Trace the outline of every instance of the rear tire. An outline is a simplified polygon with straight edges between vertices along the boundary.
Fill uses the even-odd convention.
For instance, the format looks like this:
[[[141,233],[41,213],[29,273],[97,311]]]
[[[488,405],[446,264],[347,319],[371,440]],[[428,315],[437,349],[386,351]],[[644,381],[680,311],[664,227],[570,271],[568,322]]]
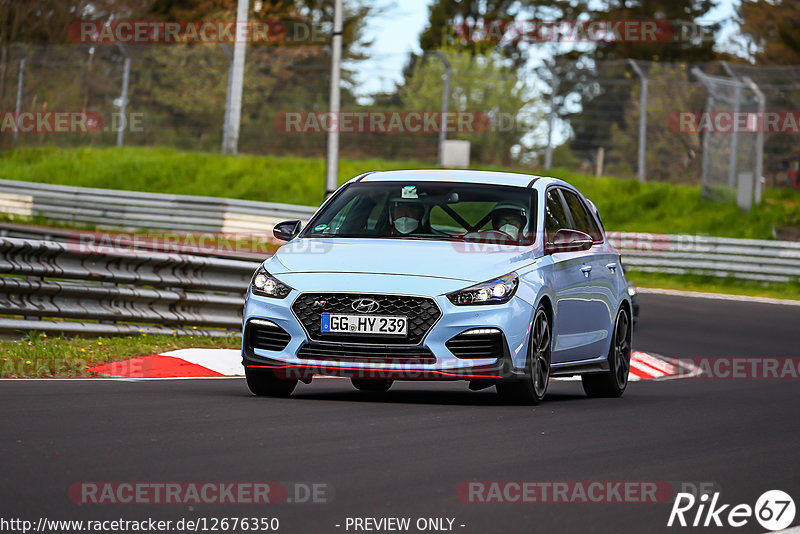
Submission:
[[[297,385],[297,379],[283,379],[276,377],[272,371],[268,370],[254,370],[246,369],[245,372],[247,384],[252,393],[259,396],[274,397],[289,397]]]
[[[523,380],[512,382],[501,382],[496,385],[497,391],[500,397],[504,402],[516,404],[537,405],[544,399],[549,384],[551,349],[552,330],[550,321],[544,307],[540,305],[537,309],[533,320],[526,364],[525,376]]]
[[[582,375],[582,382],[585,393],[590,397],[597,397],[614,398],[621,397],[627,386],[630,366],[631,348],[631,333],[629,312],[623,306],[618,313],[614,327],[614,332],[609,351],[608,359],[610,368],[608,372],[594,374]]]
[[[360,391],[369,392],[382,393],[388,391],[393,384],[393,380],[369,379],[359,379],[353,378],[351,381],[353,386]]]

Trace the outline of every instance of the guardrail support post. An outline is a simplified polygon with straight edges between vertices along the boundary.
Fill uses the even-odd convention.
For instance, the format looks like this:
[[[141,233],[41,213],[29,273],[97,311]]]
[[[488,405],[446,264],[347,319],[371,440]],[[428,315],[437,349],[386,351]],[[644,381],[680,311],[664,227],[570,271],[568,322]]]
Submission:
[[[19,140],[19,118],[21,111],[21,107],[25,74],[26,58],[21,45],[17,42],[17,46],[21,56],[19,64],[18,84],[17,86],[15,114],[15,126],[13,134],[13,145],[17,147]]]
[[[117,46],[124,56],[122,91],[120,98],[120,118],[117,133],[116,143],[117,147],[122,147],[124,144],[124,131],[127,125],[127,111],[129,84],[130,70],[131,61],[126,49],[121,43],[117,43]]]
[[[545,154],[545,161],[544,166],[545,170],[549,170],[552,165],[553,146],[554,124],[556,116],[556,106],[555,101],[560,85],[560,80],[554,63],[548,61],[547,65],[551,75],[550,109],[548,117],[548,127],[547,144]]]
[[[221,153],[225,154],[228,143],[228,132],[230,120],[230,104],[232,91],[233,69],[233,54],[229,46],[225,43],[221,43],[220,45],[227,57],[229,62],[226,96],[226,100],[222,133]]]
[[[335,0],[334,22],[331,49],[331,77],[329,101],[329,111],[332,118],[332,128],[328,131],[327,142],[326,174],[325,189],[326,197],[332,194],[338,186],[339,125],[341,58],[342,50],[342,0]]]
[[[757,138],[755,150],[756,154],[754,185],[754,203],[761,204],[762,188],[763,160],[764,140],[764,128],[762,124],[757,133]],[[759,123],[763,123],[766,105],[766,99],[764,94],[751,78],[746,77],[742,80],[755,93],[758,103],[758,111],[760,119]]]
[[[629,63],[640,78],[641,79],[640,100],[640,109],[638,143],[638,158],[637,169],[639,182],[645,183],[646,179],[646,145],[647,123],[648,84],[648,79],[634,59],[628,59]]]
[[[230,90],[227,96],[226,106],[227,112],[226,134],[225,138],[226,144],[223,149],[223,154],[236,154],[238,150],[238,143],[241,120],[242,102],[246,47],[246,41],[249,4],[249,0],[238,0],[235,37],[233,59],[229,84]]]
[[[446,117],[449,107],[449,102],[451,75],[451,66],[445,55],[442,51],[437,50],[436,53],[443,65],[445,70],[442,97],[441,113],[442,112],[440,132],[439,133],[438,162],[440,167],[444,167],[444,148],[446,137]]]

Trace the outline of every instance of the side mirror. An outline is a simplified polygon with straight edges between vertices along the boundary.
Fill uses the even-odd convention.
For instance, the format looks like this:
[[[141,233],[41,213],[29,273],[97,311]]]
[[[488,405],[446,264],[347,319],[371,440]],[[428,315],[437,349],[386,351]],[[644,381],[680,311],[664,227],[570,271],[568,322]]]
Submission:
[[[546,244],[546,253],[550,254],[560,252],[571,252],[587,250],[593,246],[593,240],[591,236],[583,232],[570,229],[560,229],[555,234],[553,242]]]
[[[289,241],[299,234],[302,226],[301,220],[290,220],[288,221],[284,221],[276,224],[273,230],[273,234],[278,240]]]

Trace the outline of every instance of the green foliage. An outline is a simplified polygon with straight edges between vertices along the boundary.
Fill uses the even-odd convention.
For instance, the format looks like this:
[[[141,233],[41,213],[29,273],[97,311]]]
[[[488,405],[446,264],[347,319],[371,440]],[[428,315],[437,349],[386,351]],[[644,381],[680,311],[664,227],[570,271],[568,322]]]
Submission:
[[[450,111],[470,111],[493,118],[488,131],[474,135],[466,134],[449,135],[448,137],[470,140],[472,157],[482,162],[508,164],[512,161],[511,148],[520,144],[522,137],[532,129],[537,117],[531,88],[522,77],[520,72],[497,54],[490,53],[473,55],[447,48],[444,52],[451,66],[451,77],[449,107]],[[426,110],[441,110],[442,90],[442,81],[445,71],[441,61],[435,57],[429,57],[428,61],[418,66],[401,94],[405,109]]]
[[[488,0],[481,2],[466,2],[458,0],[435,0],[430,4],[428,24],[419,36],[420,48],[424,51],[433,51],[446,45],[454,49],[472,54],[487,54],[497,49],[497,43],[486,37],[483,31],[471,32],[472,25],[481,20],[491,24],[503,20],[513,20],[519,8],[518,3],[513,0]],[[524,55],[518,43],[510,42],[505,44],[500,51],[504,57],[511,58],[516,67],[524,63]]]
[[[705,93],[702,88],[690,85],[689,72],[685,65],[667,65],[653,64],[648,72],[647,125],[647,135],[646,167],[648,180],[684,183],[697,183],[700,179],[702,153],[701,140],[699,133],[681,133],[674,130],[678,125],[673,114],[685,110],[691,111],[702,109]],[[623,156],[615,164],[607,165],[606,169],[610,174],[635,175],[639,137],[638,122],[641,111],[640,106],[641,84],[637,84],[631,93],[626,110],[626,127],[622,128],[616,124],[612,125],[609,152]]]
[[[797,32],[800,27],[800,10],[798,10],[796,0],[742,0],[737,9],[742,32],[754,45],[754,58],[758,64],[769,64],[796,65],[800,64],[800,37]]]
[[[324,196],[324,160],[319,158],[241,156],[229,157],[203,152],[187,152],[163,148],[134,148],[112,149],[83,148],[72,150],[45,148],[0,152],[0,178],[91,187],[197,195],[203,195],[319,206]],[[698,234],[733,237],[771,239],[775,227],[800,226],[800,197],[795,191],[766,189],[763,203],[745,214],[732,203],[717,203],[700,199],[699,187],[651,182],[642,185],[636,181],[608,177],[596,178],[554,168],[549,174],[571,182],[597,205],[608,230]],[[429,168],[428,164],[419,161],[361,160],[342,159],[339,168],[339,183],[366,171]],[[520,170],[493,165],[492,170]]]

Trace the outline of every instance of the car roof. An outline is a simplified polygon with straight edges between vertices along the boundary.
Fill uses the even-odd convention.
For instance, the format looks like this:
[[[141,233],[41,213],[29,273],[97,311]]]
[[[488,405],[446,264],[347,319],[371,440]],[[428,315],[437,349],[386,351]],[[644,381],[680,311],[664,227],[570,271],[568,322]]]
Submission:
[[[427,169],[419,170],[400,170],[371,172],[357,177],[352,181],[367,182],[398,181],[418,181],[468,183],[510,186],[529,187],[534,181],[537,189],[553,184],[565,185],[571,187],[571,185],[556,178],[519,173],[473,170]]]

